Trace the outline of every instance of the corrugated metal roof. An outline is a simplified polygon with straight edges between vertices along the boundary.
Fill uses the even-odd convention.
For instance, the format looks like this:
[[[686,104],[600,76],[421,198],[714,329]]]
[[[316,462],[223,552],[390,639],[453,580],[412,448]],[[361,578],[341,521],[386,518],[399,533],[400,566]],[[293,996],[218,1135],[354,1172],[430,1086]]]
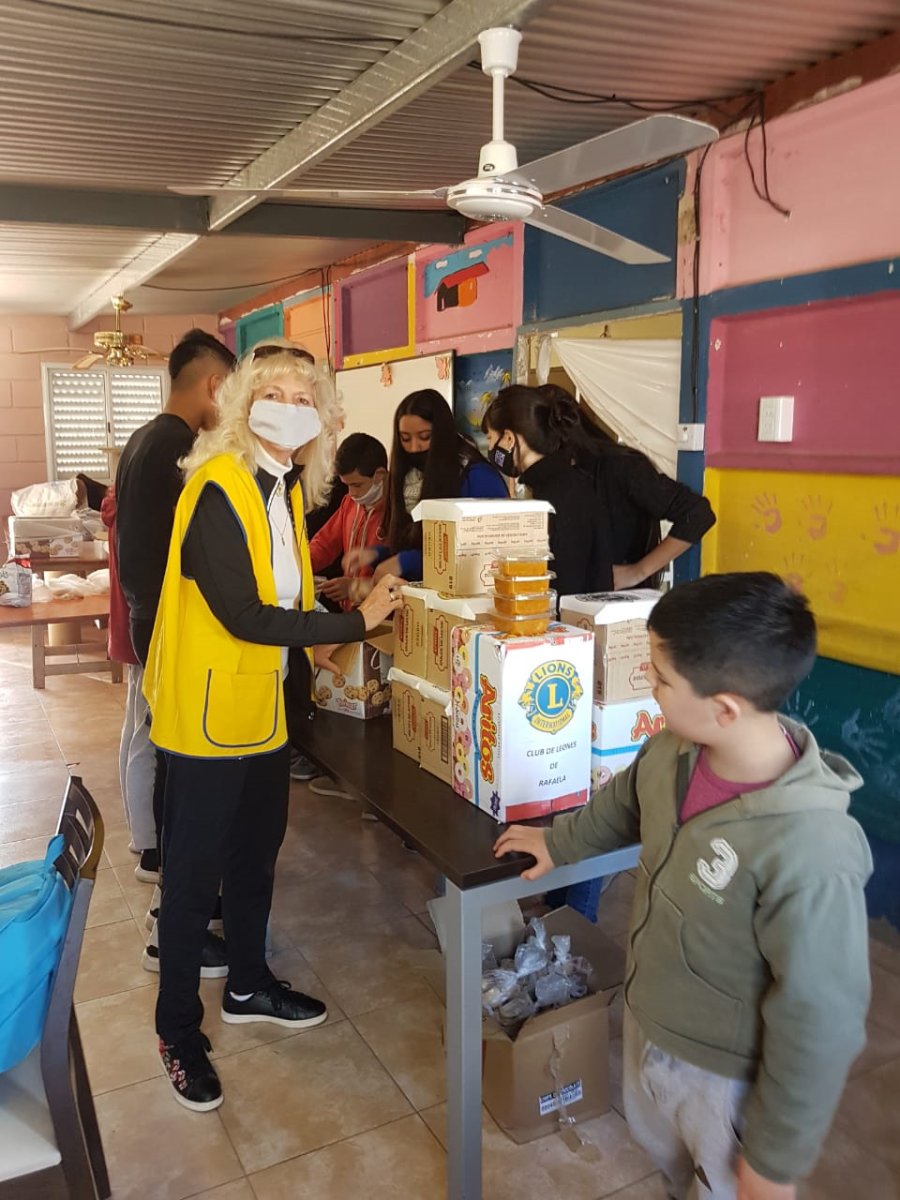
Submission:
[[[525,28],[517,76],[587,92],[665,101],[728,97],[757,89],[777,79],[870,40],[900,25],[900,1],[889,0],[757,0],[752,5],[709,0],[556,0]],[[490,82],[478,71],[466,67],[296,181],[298,186],[430,187],[454,182],[476,172],[479,146],[490,137]],[[564,104],[547,99],[513,82],[507,85],[506,127],[523,163],[635,119],[642,114],[621,106]]]
[[[0,181],[158,191],[170,186],[219,186],[232,177],[446,6],[447,0],[260,0],[153,0],[153,4],[122,4],[121,0],[0,0]],[[740,94],[869,40],[900,25],[900,0],[758,0],[752,5],[723,0],[551,0],[525,30],[518,77],[590,92],[672,101]],[[297,186],[428,187],[452,183],[475,173],[479,147],[490,134],[490,84],[478,70],[463,68],[296,180]],[[70,311],[80,297],[155,243],[153,234],[0,225],[0,308],[32,306],[30,311]],[[633,119],[637,114],[621,106],[560,104],[512,83],[507,90],[507,132],[523,163]],[[183,265],[201,261],[199,247],[186,252]]]
[[[138,254],[152,247],[160,234],[90,228],[0,223],[0,280],[2,284],[2,310],[7,312],[56,313],[66,312],[83,295],[91,291],[106,277],[125,266]]]
[[[151,5],[127,6],[115,0],[0,0],[0,179],[155,190],[168,185],[220,184],[267,148],[440,10],[447,0],[354,3],[350,0],[266,0],[248,7],[242,0],[218,0],[214,6],[157,0]]]

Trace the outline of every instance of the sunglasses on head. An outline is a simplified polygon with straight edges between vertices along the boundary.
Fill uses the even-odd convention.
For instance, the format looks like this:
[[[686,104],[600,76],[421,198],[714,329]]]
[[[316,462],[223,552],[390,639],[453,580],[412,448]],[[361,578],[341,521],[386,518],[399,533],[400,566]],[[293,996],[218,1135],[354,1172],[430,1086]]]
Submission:
[[[250,360],[255,361],[279,354],[288,354],[311,363],[315,364],[315,357],[306,350],[297,347],[285,346],[273,344],[265,344],[254,347]]]

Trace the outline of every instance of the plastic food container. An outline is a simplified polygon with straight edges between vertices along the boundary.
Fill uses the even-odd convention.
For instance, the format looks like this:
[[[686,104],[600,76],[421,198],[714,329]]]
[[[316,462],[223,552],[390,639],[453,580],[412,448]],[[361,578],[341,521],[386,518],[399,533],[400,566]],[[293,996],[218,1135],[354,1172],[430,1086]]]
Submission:
[[[541,615],[548,611],[556,611],[557,592],[551,591],[536,593],[521,593],[510,596],[500,594],[494,591],[494,606],[495,612],[505,616],[522,616]]]
[[[548,571],[548,564],[553,555],[547,553],[525,553],[510,555],[501,555],[498,559],[498,573],[503,576],[512,577],[525,577],[544,576]]]
[[[554,612],[548,609],[541,614],[509,616],[496,611],[490,616],[491,623],[499,632],[512,636],[537,636],[545,634],[549,625],[555,618]]]
[[[523,594],[539,594],[549,591],[552,580],[556,578],[555,573],[548,572],[541,575],[529,576],[510,576],[494,573],[494,591],[496,595],[512,597]]]

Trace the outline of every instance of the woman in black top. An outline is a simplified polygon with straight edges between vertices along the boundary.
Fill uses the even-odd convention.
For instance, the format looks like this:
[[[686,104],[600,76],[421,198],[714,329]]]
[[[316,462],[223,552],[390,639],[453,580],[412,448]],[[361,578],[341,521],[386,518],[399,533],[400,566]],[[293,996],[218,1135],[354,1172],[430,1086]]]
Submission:
[[[571,394],[551,384],[535,388],[512,386],[501,390],[485,414],[483,425],[491,447],[489,458],[502,472],[520,478],[536,498],[549,500],[557,511],[551,532],[551,548],[556,556],[557,588],[560,594],[656,585],[663,569],[704,535],[716,521],[707,499],[662,473],[641,452],[618,445],[588,423]],[[661,538],[660,520],[671,521],[672,527],[666,538]]]

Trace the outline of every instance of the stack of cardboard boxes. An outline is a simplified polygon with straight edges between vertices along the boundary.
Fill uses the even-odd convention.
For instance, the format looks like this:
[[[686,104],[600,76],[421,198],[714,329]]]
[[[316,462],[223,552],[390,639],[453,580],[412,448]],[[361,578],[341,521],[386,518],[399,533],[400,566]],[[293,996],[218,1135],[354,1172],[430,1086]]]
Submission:
[[[592,753],[591,786],[593,792],[634,760],[644,741],[664,727],[664,718],[652,696],[652,688],[648,676],[650,653],[647,619],[660,594],[654,590],[638,590],[563,597],[561,601],[561,620],[568,625],[591,631],[594,639],[594,682],[592,720]]]

